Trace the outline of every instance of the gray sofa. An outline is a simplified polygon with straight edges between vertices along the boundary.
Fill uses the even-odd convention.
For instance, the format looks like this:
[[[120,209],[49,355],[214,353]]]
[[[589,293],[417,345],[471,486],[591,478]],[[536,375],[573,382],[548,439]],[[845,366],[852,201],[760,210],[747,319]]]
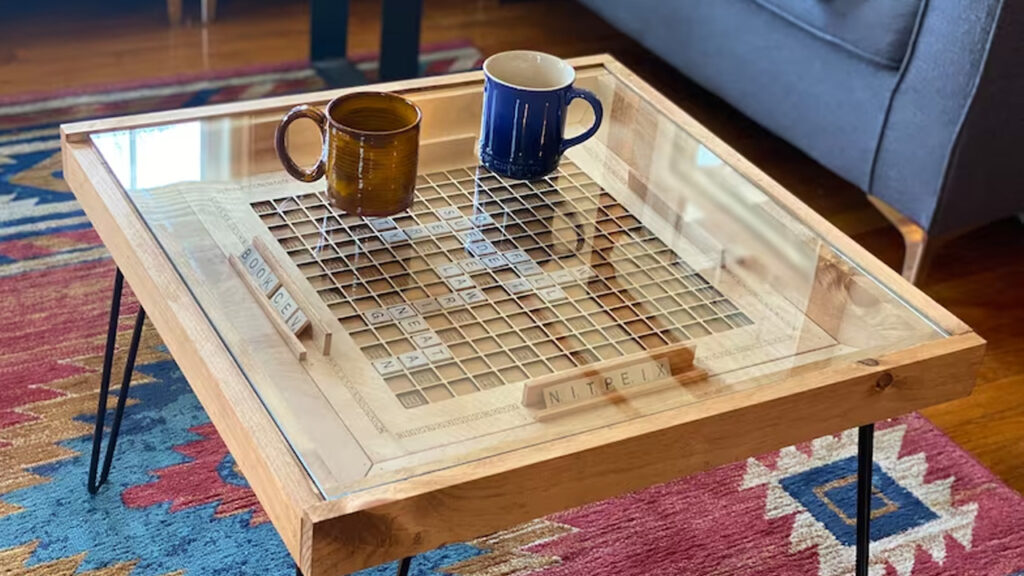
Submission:
[[[827,167],[919,225],[930,236],[947,236],[1024,210],[1024,0],[580,0],[584,4],[697,82]]]

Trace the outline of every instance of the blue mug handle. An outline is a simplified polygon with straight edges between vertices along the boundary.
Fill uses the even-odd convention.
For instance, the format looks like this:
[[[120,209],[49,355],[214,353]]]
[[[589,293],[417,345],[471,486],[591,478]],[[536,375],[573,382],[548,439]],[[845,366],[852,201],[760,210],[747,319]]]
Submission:
[[[563,140],[560,149],[560,153],[565,152],[568,148],[582,143],[590,138],[597,132],[601,125],[603,116],[603,107],[599,99],[592,92],[582,89],[572,88],[567,105],[577,98],[582,99],[589,103],[593,109],[595,116],[595,120],[592,126],[582,133],[574,137]]]

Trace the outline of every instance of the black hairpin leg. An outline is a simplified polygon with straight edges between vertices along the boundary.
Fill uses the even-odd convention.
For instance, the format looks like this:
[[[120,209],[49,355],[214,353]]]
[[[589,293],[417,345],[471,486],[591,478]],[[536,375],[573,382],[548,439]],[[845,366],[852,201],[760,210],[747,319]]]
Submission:
[[[145,312],[140,305],[131,339],[108,442],[101,471],[97,480],[97,471],[102,444],[102,440],[117,332],[123,283],[123,276],[119,268],[116,270],[106,344],[94,433],[88,480],[88,491],[94,495],[107,480],[112,462],[137,353],[141,334],[145,318]]]
[[[873,490],[872,481],[874,424],[869,424],[859,428],[858,447],[857,507],[856,540],[856,576],[868,576],[870,536],[871,502]]]

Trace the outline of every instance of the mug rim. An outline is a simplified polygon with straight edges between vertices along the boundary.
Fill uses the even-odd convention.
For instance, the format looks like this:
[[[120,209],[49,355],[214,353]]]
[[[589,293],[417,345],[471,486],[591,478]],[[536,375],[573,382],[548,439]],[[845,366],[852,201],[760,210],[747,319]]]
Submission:
[[[358,91],[338,96],[329,101],[325,108],[325,115],[329,124],[340,131],[352,134],[368,136],[385,136],[398,134],[409,130],[419,125],[422,119],[422,111],[419,106],[410,100],[396,93],[381,91]],[[335,120],[331,112],[334,106],[348,99],[366,95],[379,96],[400,101],[409,106],[416,112],[416,119],[408,124],[396,129],[384,131],[364,130],[345,125]]]
[[[519,90],[531,92],[549,92],[563,89],[573,84],[576,78],[576,71],[574,67],[563,59],[548,53],[535,50],[518,49],[500,52],[489,57],[483,62],[482,69],[487,78],[504,86]],[[552,59],[562,64],[568,68],[571,73],[570,78],[565,82],[561,84],[549,87],[541,88],[533,88],[511,83],[501,79],[490,72],[488,65],[497,58],[509,56],[515,54],[522,54],[539,56]]]

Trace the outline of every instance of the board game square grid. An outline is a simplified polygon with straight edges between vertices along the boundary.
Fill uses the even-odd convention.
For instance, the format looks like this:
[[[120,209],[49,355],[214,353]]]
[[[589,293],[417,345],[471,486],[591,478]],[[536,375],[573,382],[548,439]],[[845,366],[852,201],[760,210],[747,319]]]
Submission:
[[[557,173],[539,183],[478,182],[478,190],[456,184],[476,167],[429,174],[430,184],[420,185],[410,212],[388,219],[365,219],[344,215],[329,215],[319,196],[283,197],[252,203],[253,209],[338,318],[403,407],[411,409],[634,353],[753,324],[751,319],[644,226],[640,220],[572,164],[564,164]],[[842,486],[827,493],[842,495]],[[843,506],[841,495],[833,506]]]

